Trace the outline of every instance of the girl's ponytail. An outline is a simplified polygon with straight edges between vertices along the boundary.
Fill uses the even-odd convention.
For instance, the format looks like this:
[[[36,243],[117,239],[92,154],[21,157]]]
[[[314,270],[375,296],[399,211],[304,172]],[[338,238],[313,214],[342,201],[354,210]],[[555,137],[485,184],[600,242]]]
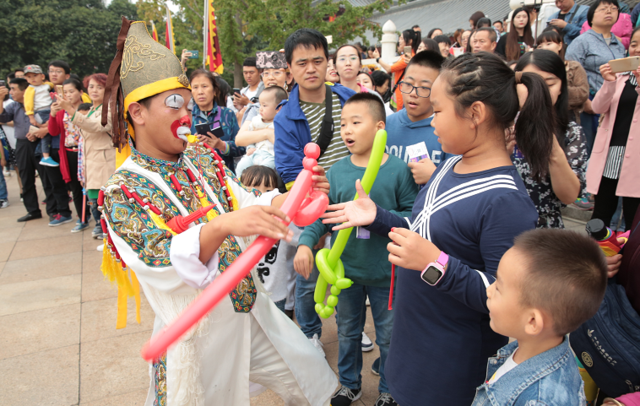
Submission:
[[[543,78],[539,74],[524,72],[516,72],[514,81],[516,88],[520,85],[526,86],[528,95],[521,109],[515,125],[515,135],[517,144],[530,166],[532,178],[538,180],[548,172],[549,160],[553,145],[555,114],[547,86]]]
[[[496,125],[503,131],[512,126],[519,109],[517,85],[525,85],[528,91],[528,95],[515,126],[516,142],[530,165],[533,179],[537,179],[548,172],[548,163],[553,144],[555,114],[545,81],[538,74],[517,72],[517,75],[498,57],[485,51],[473,54],[465,54],[445,62],[442,69],[441,76],[445,77],[449,85],[448,92],[454,97],[458,115],[464,118],[466,109],[477,101],[483,102],[491,111]]]

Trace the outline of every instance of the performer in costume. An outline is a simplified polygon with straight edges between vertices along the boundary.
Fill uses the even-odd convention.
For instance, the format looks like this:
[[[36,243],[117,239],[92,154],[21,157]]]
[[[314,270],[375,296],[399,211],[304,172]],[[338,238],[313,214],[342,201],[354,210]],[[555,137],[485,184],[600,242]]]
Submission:
[[[290,238],[289,231],[276,217],[286,217],[278,208],[285,196],[276,191],[263,194],[243,187],[215,152],[200,145],[187,145],[186,138],[191,124],[187,108],[191,96],[188,82],[175,55],[151,38],[144,22],[131,22],[124,19],[118,40],[118,51],[110,69],[105,98],[111,105],[103,110],[103,122],[111,114],[114,144],[126,155],[129,147],[130,153],[102,190],[103,226],[108,232],[102,269],[111,279],[117,280],[122,292],[134,293],[138,282],[155,313],[154,334],[178,316],[218,274],[223,272],[245,248],[244,237],[260,234],[272,238]],[[325,360],[294,323],[270,300],[252,271],[233,292],[151,367],[151,385],[145,405],[192,406],[217,405],[249,405],[249,382],[255,382],[273,390],[289,405],[327,405],[337,383],[335,375]],[[204,215],[186,228],[176,226],[178,216],[187,216],[199,210]],[[315,188],[328,189],[323,169],[316,166]],[[125,306],[125,320],[119,319],[119,327],[126,323],[126,295],[119,293],[119,307]]]

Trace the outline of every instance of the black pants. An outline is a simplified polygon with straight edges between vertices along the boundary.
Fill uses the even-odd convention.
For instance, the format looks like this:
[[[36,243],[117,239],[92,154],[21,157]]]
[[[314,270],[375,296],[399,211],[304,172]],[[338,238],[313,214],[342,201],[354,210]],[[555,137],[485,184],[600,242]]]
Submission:
[[[608,227],[617,208],[619,198],[616,194],[618,180],[602,177],[597,195],[595,197],[595,201],[592,219],[596,218],[602,220]],[[625,230],[630,230],[637,210],[640,204],[640,198],[623,197],[622,211],[624,216],[625,224]]]
[[[69,200],[66,186],[59,167],[45,167],[46,176],[43,180],[52,191],[51,197],[47,199],[47,208],[49,215],[49,207],[51,207],[54,213],[52,214],[59,214],[64,217],[71,217],[71,212],[69,206]],[[52,159],[59,163],[59,149],[55,148],[51,148],[50,155]]]
[[[78,178],[78,152],[66,151],[70,174],[71,181],[67,185],[73,196],[74,205],[79,218],[82,219],[83,211],[83,188]],[[91,217],[91,211],[85,200],[85,205],[84,209],[85,213],[85,222],[89,221]]]
[[[30,214],[35,215],[41,214],[35,183],[35,174],[37,170],[42,179],[43,172],[43,167],[39,165],[39,161],[35,156],[35,149],[38,142],[32,142],[26,139],[16,139],[16,146],[15,155],[23,189],[23,202],[26,209]],[[43,185],[44,187],[44,178],[43,180]]]

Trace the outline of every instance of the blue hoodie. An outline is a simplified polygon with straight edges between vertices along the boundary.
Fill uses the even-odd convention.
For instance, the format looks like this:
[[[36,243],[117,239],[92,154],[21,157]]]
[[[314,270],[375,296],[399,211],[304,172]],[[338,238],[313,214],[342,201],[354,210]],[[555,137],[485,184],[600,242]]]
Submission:
[[[447,159],[447,154],[442,151],[441,145],[438,141],[431,123],[433,116],[413,123],[409,118],[406,109],[403,109],[389,116],[386,121],[386,130],[388,134],[386,152],[403,160],[408,163],[410,158],[407,152],[407,146],[424,143],[429,154],[429,157],[436,166]]]
[[[298,85],[296,85],[290,93],[288,101],[281,102],[282,107],[274,119],[275,135],[275,140],[274,147],[276,168],[284,183],[286,184],[295,180],[300,171],[303,169],[302,162],[304,155],[303,151],[306,144],[312,142],[309,124],[300,106],[299,93]],[[342,107],[348,99],[356,93],[354,91],[346,87],[337,84],[330,87],[333,93],[338,96]]]

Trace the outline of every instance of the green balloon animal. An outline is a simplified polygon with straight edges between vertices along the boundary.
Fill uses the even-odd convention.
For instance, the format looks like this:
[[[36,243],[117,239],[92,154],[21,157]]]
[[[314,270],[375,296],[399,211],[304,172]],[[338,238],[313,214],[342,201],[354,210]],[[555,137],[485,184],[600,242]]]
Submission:
[[[349,279],[345,277],[345,271],[344,266],[340,258],[345,248],[353,227],[339,231],[331,249],[321,249],[316,256],[316,264],[320,274],[318,278],[314,294],[314,299],[316,303],[315,309],[319,316],[326,319],[332,315],[338,303],[338,296],[342,289],[347,289],[354,283]],[[374,141],[370,158],[363,177],[360,184],[368,195],[377,176],[384,155],[387,138],[387,132],[384,130],[379,130],[376,134]],[[330,290],[330,294],[327,299],[325,305],[325,298],[328,285],[332,285]],[[354,200],[358,199],[358,194],[356,193]]]

